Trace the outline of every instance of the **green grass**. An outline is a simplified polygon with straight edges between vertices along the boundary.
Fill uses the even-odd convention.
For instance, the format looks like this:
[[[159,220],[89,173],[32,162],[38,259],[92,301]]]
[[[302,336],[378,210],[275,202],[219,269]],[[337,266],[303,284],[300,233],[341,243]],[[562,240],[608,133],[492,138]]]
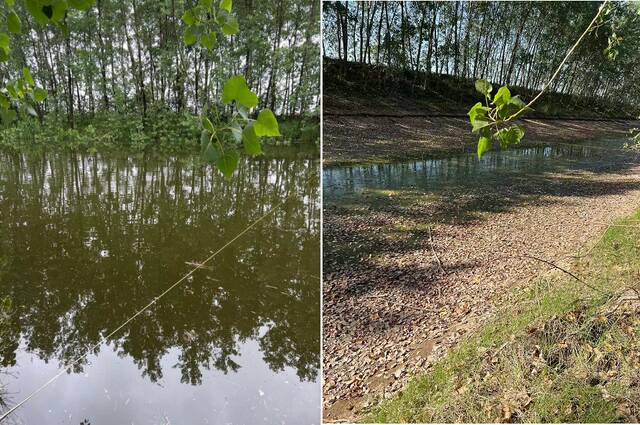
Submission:
[[[24,119],[0,131],[0,147],[18,151],[38,149],[55,150],[67,150],[97,152],[112,151],[135,153],[151,152],[165,154],[176,154],[200,152],[200,136],[202,129],[199,117],[188,113],[180,113],[165,111],[151,112],[144,120],[139,114],[100,113],[94,116],[78,119],[74,128],[69,128],[64,118],[49,116],[41,125],[36,119]],[[280,118],[281,137],[266,139],[264,143],[274,147],[293,144],[317,145],[319,140],[319,119],[316,114],[296,117]]]
[[[640,414],[640,377],[640,303],[634,290],[640,275],[640,228],[634,227],[640,220],[640,211],[608,229],[588,256],[579,259],[571,266],[595,291],[559,272],[542,279],[479,331],[460,344],[425,374],[415,378],[398,397],[381,403],[364,418],[364,422],[612,422],[636,422]]]

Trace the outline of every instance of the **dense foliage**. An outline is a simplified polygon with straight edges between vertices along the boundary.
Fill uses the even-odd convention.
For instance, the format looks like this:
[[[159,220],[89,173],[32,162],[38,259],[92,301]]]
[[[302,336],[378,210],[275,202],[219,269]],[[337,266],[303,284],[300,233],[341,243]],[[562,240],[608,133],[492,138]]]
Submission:
[[[258,3],[254,0],[239,0],[233,3],[233,15],[240,30],[234,35],[228,35],[224,25],[211,26],[211,31],[223,31],[213,45],[200,43],[189,45],[183,40],[193,27],[184,22],[185,12],[211,1],[149,0],[94,0],[93,5],[85,11],[68,9],[62,25],[39,25],[27,10],[28,2],[17,1],[14,8],[22,22],[23,32],[11,35],[11,56],[3,65],[5,78],[13,79],[28,65],[35,80],[52,94],[38,110],[39,114],[52,113],[66,117],[71,125],[80,117],[105,111],[150,113],[153,107],[179,112],[188,111],[199,114],[203,108],[217,107],[224,111],[222,100],[223,82],[233,75],[242,74],[248,85],[258,96],[260,106],[271,108],[277,115],[295,115],[312,111],[318,104],[319,83],[318,32],[318,5],[312,0],[282,0]],[[219,10],[219,2],[215,2],[213,10]]]
[[[95,0],[71,1],[28,0],[24,2],[7,1],[3,8],[8,34],[0,33],[0,46],[7,84],[5,113],[1,117],[5,128],[14,122],[19,109],[38,117],[44,128],[21,122],[17,127],[4,132],[1,142],[12,146],[25,144],[19,138],[21,128],[30,127],[27,139],[46,138],[55,133],[55,141],[68,141],[68,147],[76,147],[85,136],[92,137],[92,129],[104,127],[90,145],[131,146],[139,150],[157,144],[171,151],[189,149],[199,144],[203,157],[217,164],[219,170],[229,177],[235,171],[241,149],[252,156],[262,153],[261,137],[281,137],[276,116],[308,117],[316,113],[319,99],[319,67],[317,39],[319,5],[310,0],[281,0],[256,7],[253,0],[234,2],[230,0],[166,1],[135,0],[127,1]],[[157,127],[167,127],[167,123],[178,122],[191,128],[190,114],[201,114],[201,132],[196,133],[171,127],[158,134]],[[118,116],[128,122],[115,124],[112,119]]]
[[[118,151],[132,153],[153,152],[171,154],[192,154],[200,152],[201,119],[193,114],[153,110],[150,117],[145,118],[135,113],[121,114],[112,112],[98,113],[93,117],[77,122],[75,128],[68,128],[53,119],[47,119],[41,124],[34,120],[20,120],[0,133],[0,147],[14,151],[36,150],[75,150],[86,152]],[[316,116],[302,116],[304,117],[280,118],[279,123],[281,136],[273,139],[270,145],[289,145],[293,143],[305,143],[311,146],[319,140],[319,123]]]

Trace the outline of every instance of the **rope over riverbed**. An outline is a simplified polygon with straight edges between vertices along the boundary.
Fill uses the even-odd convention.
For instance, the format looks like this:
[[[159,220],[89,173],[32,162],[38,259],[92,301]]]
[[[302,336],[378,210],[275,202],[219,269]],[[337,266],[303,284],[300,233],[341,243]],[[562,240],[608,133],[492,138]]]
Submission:
[[[204,260],[196,265],[194,268],[160,294],[152,299],[149,303],[139,310],[132,316],[107,335],[101,338],[99,342],[91,347],[83,354],[74,359],[46,382],[21,401],[0,416],[0,422],[4,421],[13,413],[56,380],[77,363],[122,329],[167,294],[178,286],[196,271],[202,268],[210,261],[226,248],[278,209],[283,205],[279,203],[266,213],[243,230]]]

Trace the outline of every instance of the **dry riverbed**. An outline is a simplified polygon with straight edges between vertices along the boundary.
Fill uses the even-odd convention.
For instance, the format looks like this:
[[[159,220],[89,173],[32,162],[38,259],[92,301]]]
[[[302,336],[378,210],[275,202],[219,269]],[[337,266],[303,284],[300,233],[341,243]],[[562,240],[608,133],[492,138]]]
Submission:
[[[477,186],[434,195],[415,190],[366,192],[361,196],[326,204],[324,212],[324,384],[324,416],[326,421],[355,420],[381,399],[390,397],[402,390],[410,377],[427,369],[453,346],[480,326],[520,288],[529,285],[550,269],[548,265],[524,256],[531,255],[570,267],[572,256],[587,250],[610,222],[637,209],[640,201],[640,169],[637,160],[618,153],[610,158],[612,162],[595,171],[572,170],[535,176],[525,175],[488,187]],[[579,132],[578,127],[594,124],[568,123],[566,129],[545,130],[559,138],[563,132]],[[335,118],[325,125],[325,140],[338,140]],[[406,139],[392,150],[403,152],[406,145],[424,146],[417,136],[414,143]],[[325,157],[340,158],[331,145],[325,144]],[[628,125],[618,124],[608,130],[624,133]],[[462,129],[452,123],[451,134],[458,134]],[[601,130],[616,125],[609,122],[599,124]],[[456,137],[436,131],[439,138]],[[616,160],[627,165],[617,167]],[[439,126],[449,125],[441,120]]]
[[[353,163],[370,162],[385,162],[433,157],[440,157],[465,152],[475,151],[477,139],[470,131],[469,121],[466,117],[433,117],[402,116],[399,112],[382,116],[368,115],[325,115],[323,122],[324,135],[323,142],[323,160],[325,166]],[[526,119],[522,121],[526,131],[524,146],[540,143],[569,142],[607,137],[625,137],[631,128],[640,127],[639,121],[594,121],[572,120]]]

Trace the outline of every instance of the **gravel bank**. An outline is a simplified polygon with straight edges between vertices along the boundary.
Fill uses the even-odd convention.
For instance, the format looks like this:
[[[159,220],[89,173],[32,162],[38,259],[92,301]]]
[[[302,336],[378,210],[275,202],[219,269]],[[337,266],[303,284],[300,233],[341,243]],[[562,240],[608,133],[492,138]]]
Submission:
[[[477,140],[471,132],[467,118],[432,117],[374,116],[350,116],[326,115],[323,121],[324,136],[323,141],[323,159],[325,167],[343,163],[376,162],[384,162],[431,157],[440,157],[457,153],[475,151]],[[522,120],[526,133],[523,144],[563,142],[608,137],[625,136],[631,128],[640,127],[639,121],[593,121],[571,120],[546,120],[527,119]]]
[[[324,205],[324,308],[323,312],[324,364],[324,419],[329,422],[353,420],[379,398],[391,396],[402,389],[410,376],[425,369],[486,320],[519,288],[525,287],[549,270],[549,266],[528,258],[513,258],[518,255],[534,255],[571,268],[571,255],[587,249],[610,222],[637,209],[640,203],[640,163],[619,152],[607,158],[609,164],[598,170],[568,170],[510,179],[499,184],[433,196],[413,191],[391,193],[371,198],[364,196],[353,202]],[[341,140],[335,126],[349,119],[338,119],[325,124],[325,140]],[[592,126],[596,123],[567,123],[566,132],[592,132],[592,128],[578,130],[576,126]],[[332,147],[325,143],[325,157],[341,158]],[[415,136],[409,143],[423,150],[426,142]],[[547,131],[556,136],[564,131],[555,126]],[[445,132],[437,135],[444,139],[457,137]],[[451,134],[458,134],[459,127],[451,124]],[[417,132],[408,126],[406,136]],[[372,136],[364,127],[357,131]],[[437,126],[448,128],[446,120]],[[604,131],[605,124],[596,124]]]

